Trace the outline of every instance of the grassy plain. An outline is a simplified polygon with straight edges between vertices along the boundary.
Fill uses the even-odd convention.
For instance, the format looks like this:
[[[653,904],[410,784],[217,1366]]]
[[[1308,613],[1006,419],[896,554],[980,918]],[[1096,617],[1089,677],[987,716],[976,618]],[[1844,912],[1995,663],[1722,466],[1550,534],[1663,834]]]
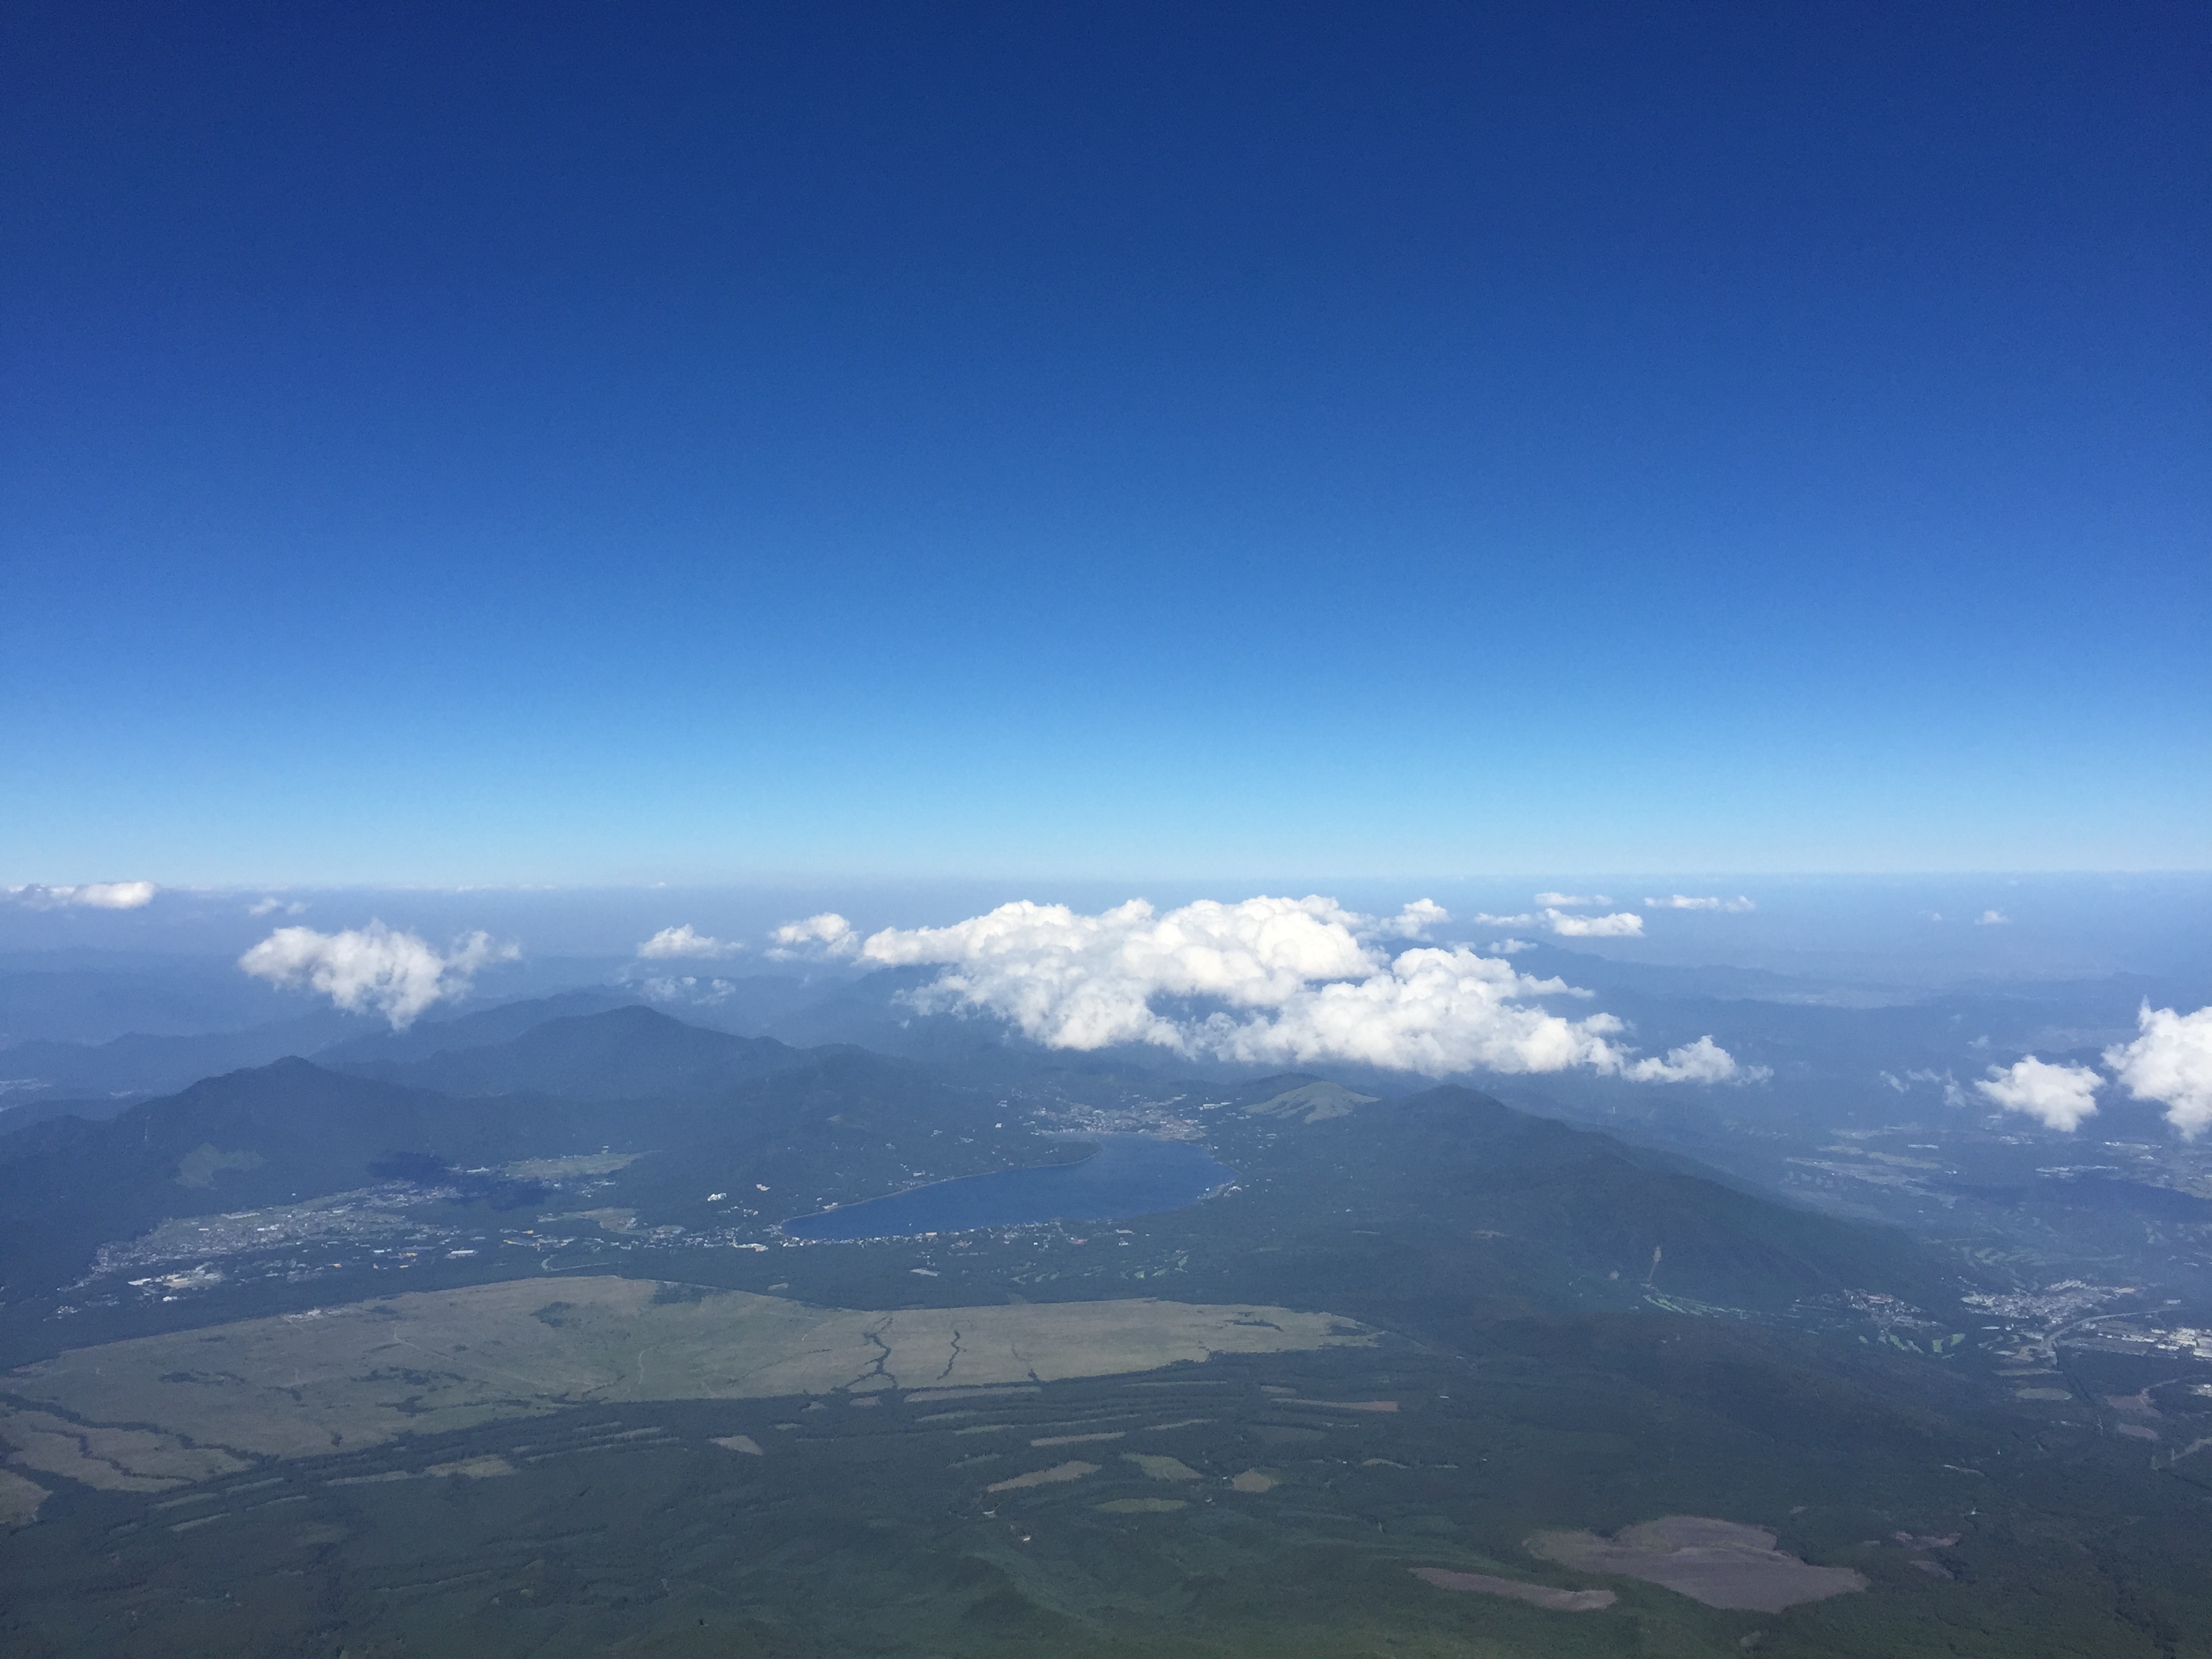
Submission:
[[[1760,1659],[2212,1659],[2201,1458],[2169,1461],[2212,1432],[2212,1402],[2168,1386],[2149,1445],[2112,1419],[2172,1370],[2069,1358],[2066,1398],[2019,1401],[1975,1346],[1931,1355],[1790,1325],[1820,1298],[1875,1289],[1942,1314],[1945,1288],[1917,1248],[1771,1206],[1610,1144],[1463,1098],[1212,1115],[1211,1144],[1240,1174],[1237,1190],[1190,1209],[1120,1224],[754,1252],[706,1235],[786,1201],[799,1212],[1000,1160],[1000,1095],[888,1094],[844,1062],[714,1115],[715,1139],[686,1139],[674,1109],[629,1125],[630,1144],[664,1147],[556,1200],[635,1212],[641,1224],[543,1251],[501,1246],[380,1269],[301,1249],[301,1276],[231,1280],[143,1307],[0,1316],[44,1365],[0,1380],[39,1443],[117,1479],[57,1479],[33,1524],[0,1541],[0,1650],[39,1659],[216,1651],[242,1656],[652,1654],[1206,1659],[1740,1654],[1751,1637]],[[1439,1589],[1416,1568],[1587,1595],[1593,1577],[1527,1548],[1547,1531],[1618,1545],[1657,1518],[1687,1515],[1759,1530],[1809,1566],[1863,1575],[1869,1589],[1775,1613],[1712,1607],[1648,1577],[1609,1574],[1603,1610]],[[140,1188],[259,1228],[233,1211],[319,1189],[279,1136],[302,1109],[289,1093],[248,1124],[209,1120],[148,1153]],[[394,1100],[381,1095],[341,1181],[397,1143],[471,1165],[605,1143],[580,1106],[538,1100],[424,1105],[421,1138],[393,1142]],[[149,1202],[85,1219],[72,1211],[3,1238],[89,1250],[173,1211]],[[181,1188],[177,1162],[198,1145],[262,1147],[270,1164]],[[1289,1330],[1273,1304],[1341,1310],[1364,1322]],[[1097,1464],[1078,1480],[1007,1486],[1074,1454]],[[119,1168],[136,1144],[114,1139],[69,1170]],[[173,1460],[213,1452],[245,1466],[203,1480]],[[547,1218],[448,1216],[480,1235]],[[622,1264],[629,1281],[567,1276],[582,1261]],[[1170,1486],[1124,1450],[1192,1472]]]
[[[1146,1371],[1227,1353],[1254,1354],[1369,1344],[1373,1334],[1334,1316],[1258,1306],[1213,1306],[1152,1300],[882,1311],[816,1308],[775,1297],[603,1277],[508,1282],[422,1293],[75,1350],[0,1378],[0,1393],[22,1403],[0,1415],[0,1433],[29,1467],[118,1489],[149,1490],[236,1470],[240,1456],[306,1457],[588,1404],[653,1400],[764,1398],[930,1385],[940,1392]]]
[[[1718,1350],[1687,1352],[1692,1323],[1624,1322],[1613,1355],[1553,1342],[1528,1366],[1495,1344],[1477,1366],[1395,1337],[961,1393],[897,1388],[756,1398],[614,1401],[260,1462],[228,1475],[155,1494],[55,1480],[36,1523],[0,1538],[0,1648],[13,1659],[151,1659],[185,1651],[269,1659],[351,1654],[548,1659],[607,1652],[811,1659],[865,1654],[915,1659],[1316,1659],[1378,1652],[1419,1659],[1692,1659],[1753,1650],[1763,1659],[2147,1659],[2205,1654],[2211,1623],[2185,1618],[2195,1489],[2141,1482],[2135,1444],[2077,1437],[2064,1457],[2035,1459],[2009,1426],[1887,1414],[1841,1392],[1747,1425],[1726,1379],[1750,1357],[1723,1330]],[[1666,1516],[1721,1516],[1813,1566],[1863,1574],[1868,1589],[1775,1613],[1711,1607],[1647,1578],[1558,1565],[1527,1547],[1544,1530],[1577,1529],[1612,1540]],[[1114,1431],[1125,1437],[1078,1478],[1006,1485],[1064,1465],[1029,1442]],[[1555,1603],[1440,1589],[1417,1568],[1561,1591]],[[1396,1413],[1333,1413],[1307,1400],[1388,1397]],[[1119,1455],[1124,1448],[1193,1472],[1170,1486]],[[1655,1352],[1695,1385],[1649,1394]]]

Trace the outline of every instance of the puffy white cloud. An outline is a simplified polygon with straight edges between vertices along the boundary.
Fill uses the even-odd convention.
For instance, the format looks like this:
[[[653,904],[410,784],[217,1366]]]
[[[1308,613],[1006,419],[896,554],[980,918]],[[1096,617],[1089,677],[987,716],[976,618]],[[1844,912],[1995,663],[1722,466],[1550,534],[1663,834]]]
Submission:
[[[776,961],[808,957],[848,958],[860,955],[860,937],[848,919],[834,912],[827,912],[777,927],[771,935],[775,945],[767,954]]]
[[[1748,913],[1757,908],[1754,902],[1746,896],[1739,896],[1732,899],[1714,896],[1696,896],[1675,894],[1662,897],[1647,896],[1643,902],[1645,908],[1697,911],[1711,911],[1735,914]]]
[[[2193,1139],[2212,1123],[2212,1006],[2183,1017],[2172,1009],[2152,1010],[2146,1002],[2139,1012],[2139,1036],[2131,1042],[2106,1049],[2102,1060],[2136,1097],[2156,1101],[2167,1106],[2166,1119],[2187,1139]]]
[[[247,908],[247,915],[258,917],[278,912],[292,915],[304,914],[309,907],[306,903],[295,901],[289,902],[273,896],[263,897]]]
[[[1235,905],[1205,900],[1159,916],[1141,899],[1096,915],[1079,915],[1065,906],[1019,902],[945,928],[888,929],[870,937],[861,949],[866,959],[887,964],[943,963],[950,969],[935,986],[936,1001],[989,1007],[1052,1046],[1088,1048],[1136,1040],[1181,1047],[1175,1023],[1151,1010],[1153,996],[1214,999],[1240,1008],[1280,1006],[1314,981],[1365,979],[1380,966],[1357,933],[1366,920],[1325,899],[1255,898]]]
[[[239,958],[240,969],[280,988],[306,986],[351,1012],[373,1010],[385,1016],[395,1030],[404,1029],[433,1004],[465,994],[474,973],[491,963],[511,959],[520,954],[514,945],[497,944],[482,931],[466,934],[443,954],[413,933],[393,930],[374,920],[366,928],[325,934],[303,927],[279,928]]]
[[[1474,1070],[1526,1073],[1581,1066],[1647,1082],[1717,1082],[1749,1077],[1708,1037],[1656,1060],[1638,1060],[1619,1041],[1621,1022],[1602,1012],[1572,1020],[1535,1002],[1537,997],[1589,995],[1556,979],[1536,980],[1462,946],[1425,945],[1393,953],[1384,944],[1434,920],[1435,906],[1412,905],[1393,919],[1361,915],[1326,897],[1201,901],[1162,914],[1140,899],[1096,915],[1020,901],[945,927],[881,930],[857,946],[862,960],[884,965],[938,965],[945,971],[908,997],[923,1012],[988,1012],[1048,1046],[1081,1049],[1142,1042],[1192,1055],[1257,1064],[1357,1063],[1438,1076]],[[779,940],[837,947],[852,934],[843,919],[831,915],[779,930]]]
[[[1570,915],[1552,908],[1542,912],[1538,919],[1555,934],[1564,937],[1642,937],[1644,931],[1644,917],[1634,912],[1621,912],[1606,915],[1589,916]]]
[[[1601,907],[1613,902],[1609,896],[1601,894],[1582,896],[1555,892],[1540,892],[1533,896],[1533,902],[1539,907],[1567,907],[1580,908]]]
[[[745,948],[740,944],[728,942],[698,933],[691,925],[687,924],[662,929],[637,946],[635,955],[643,959],[714,958],[735,954]]]
[[[2052,1128],[2069,1132],[2098,1110],[2094,1095],[2102,1079],[2089,1067],[2045,1062],[2030,1056],[2006,1068],[1990,1066],[1987,1078],[1973,1084],[1979,1095],[2007,1110],[2025,1113]]]
[[[1994,908],[1984,910],[1975,921],[1975,926],[2002,926],[2009,925],[2010,920],[2004,913]]]
[[[1426,939],[1429,928],[1448,922],[1450,919],[1449,912],[1431,900],[1423,897],[1404,905],[1398,915],[1382,924],[1379,930],[1395,937],[1411,939]]]
[[[23,885],[6,889],[9,898],[33,909],[78,907],[118,910],[139,908],[149,903],[160,890],[152,881],[137,880],[58,886]]]
[[[1493,956],[1508,957],[1537,948],[1532,942],[1514,938],[1508,937],[1491,942],[1486,948]]]
[[[1771,1074],[1769,1067],[1741,1068],[1732,1056],[1707,1035],[1692,1043],[1669,1050],[1663,1058],[1649,1058],[1625,1066],[1621,1074],[1636,1081],[1717,1083],[1740,1080],[1759,1080]]]

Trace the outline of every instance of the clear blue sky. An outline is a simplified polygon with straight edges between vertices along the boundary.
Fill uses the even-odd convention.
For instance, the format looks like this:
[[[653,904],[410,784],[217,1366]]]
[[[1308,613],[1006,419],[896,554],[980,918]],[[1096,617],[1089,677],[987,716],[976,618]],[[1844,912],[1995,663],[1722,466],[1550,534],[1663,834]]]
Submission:
[[[0,31],[5,234],[0,338],[0,882],[610,882],[859,876],[1451,875],[1502,870],[2168,868],[2212,865],[2212,142],[2206,12],[2180,6],[13,6]]]

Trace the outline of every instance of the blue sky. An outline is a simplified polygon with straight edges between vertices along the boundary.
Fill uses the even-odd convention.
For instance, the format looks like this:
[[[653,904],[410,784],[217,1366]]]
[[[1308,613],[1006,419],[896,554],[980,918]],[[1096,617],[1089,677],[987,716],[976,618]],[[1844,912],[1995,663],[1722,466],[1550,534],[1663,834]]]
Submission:
[[[1469,876],[1493,871],[2203,869],[2212,852],[2212,409],[2208,409],[2206,28],[2181,8],[1558,7],[1533,20],[1457,7],[222,7],[191,10],[19,7],[0,45],[7,139],[0,611],[0,881],[206,884]]]

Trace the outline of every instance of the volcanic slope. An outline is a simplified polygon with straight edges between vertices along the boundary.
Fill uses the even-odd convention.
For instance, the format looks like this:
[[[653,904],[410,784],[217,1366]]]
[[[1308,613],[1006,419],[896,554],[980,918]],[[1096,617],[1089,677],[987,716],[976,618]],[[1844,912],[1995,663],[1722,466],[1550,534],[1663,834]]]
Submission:
[[[754,1078],[807,1064],[813,1055],[771,1039],[741,1037],[685,1024],[641,1006],[548,1019],[503,1042],[459,1048],[411,1060],[343,1060],[337,1066],[356,1074],[459,1096],[532,1093],[573,1100],[628,1100],[714,1094]]]

